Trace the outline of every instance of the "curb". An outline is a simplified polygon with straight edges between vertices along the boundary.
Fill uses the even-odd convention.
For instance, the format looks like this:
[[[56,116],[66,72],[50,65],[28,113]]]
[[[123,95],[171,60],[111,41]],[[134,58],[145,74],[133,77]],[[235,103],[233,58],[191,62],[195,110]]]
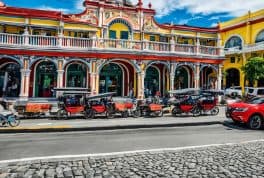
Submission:
[[[95,131],[112,130],[116,130],[135,129],[156,128],[174,127],[193,126],[211,125],[215,125],[219,124],[221,125],[225,122],[221,121],[214,121],[210,122],[199,122],[179,123],[159,124],[139,125],[120,125],[108,126],[88,127],[78,127],[72,128],[74,127],[56,128],[43,128],[35,129],[29,128],[15,129],[0,129],[0,134],[15,133],[35,133],[54,132],[63,132],[82,131]]]

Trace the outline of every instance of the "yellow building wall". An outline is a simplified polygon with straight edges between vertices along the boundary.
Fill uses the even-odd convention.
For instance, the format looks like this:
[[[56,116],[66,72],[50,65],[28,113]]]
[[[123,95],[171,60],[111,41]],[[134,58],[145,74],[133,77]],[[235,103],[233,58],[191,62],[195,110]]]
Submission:
[[[234,56],[230,55],[232,56],[226,56],[226,60],[223,63],[223,70],[226,74],[227,70],[234,68],[239,70],[240,76],[240,86],[244,86],[244,80],[245,76],[242,70],[241,69],[243,65],[243,56],[241,55],[232,55]],[[235,57],[236,58],[235,63],[230,63],[231,57]],[[223,76],[223,86],[226,86],[226,78],[227,77]],[[239,58],[241,59],[238,59]]]
[[[134,33],[134,40],[139,41],[140,39],[140,33]]]
[[[224,46],[227,41],[227,40],[233,36],[238,35],[242,38],[242,41],[245,45],[246,43],[246,27],[243,27],[235,29],[229,31],[223,32],[221,32],[222,46]]]
[[[5,22],[20,23],[25,23],[25,18],[12,17],[4,16],[0,16],[0,20],[1,22]]]
[[[64,25],[64,29],[67,30],[71,31],[72,30],[82,30],[93,31],[97,31],[98,29],[98,28],[83,24],[77,24],[65,23]]]
[[[50,20],[36,19],[30,19],[29,22],[31,25],[35,25],[50,26],[59,26],[59,21]]]
[[[217,33],[200,33],[200,38],[213,38],[217,39],[218,36]]]
[[[264,21],[259,23],[253,24],[251,26],[252,32],[251,39],[251,43],[253,43],[254,44],[258,34],[263,30],[264,30]]]
[[[18,34],[22,31],[23,31],[25,30],[21,27],[17,26],[12,26],[6,25],[5,27],[6,33],[9,33]]]
[[[150,41],[150,36],[155,36],[155,40],[157,43],[160,39],[159,35],[155,34],[144,34],[144,39]]]
[[[121,23],[116,23],[112,25],[109,29],[110,30],[116,31],[116,38],[119,39],[120,39],[121,35],[121,31],[129,31],[129,28],[125,25]]]

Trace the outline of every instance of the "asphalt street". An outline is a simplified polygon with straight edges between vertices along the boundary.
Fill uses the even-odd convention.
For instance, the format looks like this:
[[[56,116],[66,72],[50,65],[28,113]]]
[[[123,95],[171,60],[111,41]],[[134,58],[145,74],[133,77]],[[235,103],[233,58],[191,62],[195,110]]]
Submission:
[[[146,150],[150,149],[169,148],[214,144],[231,143],[237,143],[245,141],[264,139],[263,130],[258,131],[250,130],[244,127],[233,126],[231,125],[227,126],[219,125],[204,126],[184,127],[167,128],[145,129],[126,130],[104,131],[80,132],[54,133],[43,133],[11,134],[0,134],[0,160],[4,160],[24,158],[43,156],[72,155],[80,154],[101,153],[118,152],[123,151]]]

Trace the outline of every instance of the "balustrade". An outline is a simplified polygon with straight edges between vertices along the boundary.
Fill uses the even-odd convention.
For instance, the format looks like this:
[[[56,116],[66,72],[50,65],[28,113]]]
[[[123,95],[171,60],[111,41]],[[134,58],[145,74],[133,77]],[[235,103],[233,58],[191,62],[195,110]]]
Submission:
[[[13,45],[24,45],[24,37],[23,35],[11,34],[4,33],[0,33],[0,44]]]
[[[148,41],[125,40],[121,39],[113,39],[81,38],[70,37],[64,36],[65,37],[52,36],[28,35],[7,34],[5,33],[0,33],[0,45],[6,45],[27,46],[39,48],[62,48],[69,49],[67,48],[81,49],[79,50],[86,49],[96,48],[100,49],[123,50],[136,51],[134,50],[140,51],[144,50],[145,51],[161,52],[168,53],[182,53],[199,55],[200,54],[211,55],[218,56],[223,54],[220,52],[220,48],[215,47],[211,46],[200,46],[185,44],[179,44]]]

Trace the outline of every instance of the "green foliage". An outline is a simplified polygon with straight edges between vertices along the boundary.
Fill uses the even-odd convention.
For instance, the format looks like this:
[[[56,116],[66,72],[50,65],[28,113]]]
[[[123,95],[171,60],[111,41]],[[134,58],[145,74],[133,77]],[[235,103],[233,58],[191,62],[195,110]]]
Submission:
[[[264,58],[258,57],[254,57],[250,59],[249,60],[246,64],[246,65],[242,67],[242,70],[245,74],[246,79],[251,82],[255,82],[253,81],[258,80],[261,78],[264,78]]]

